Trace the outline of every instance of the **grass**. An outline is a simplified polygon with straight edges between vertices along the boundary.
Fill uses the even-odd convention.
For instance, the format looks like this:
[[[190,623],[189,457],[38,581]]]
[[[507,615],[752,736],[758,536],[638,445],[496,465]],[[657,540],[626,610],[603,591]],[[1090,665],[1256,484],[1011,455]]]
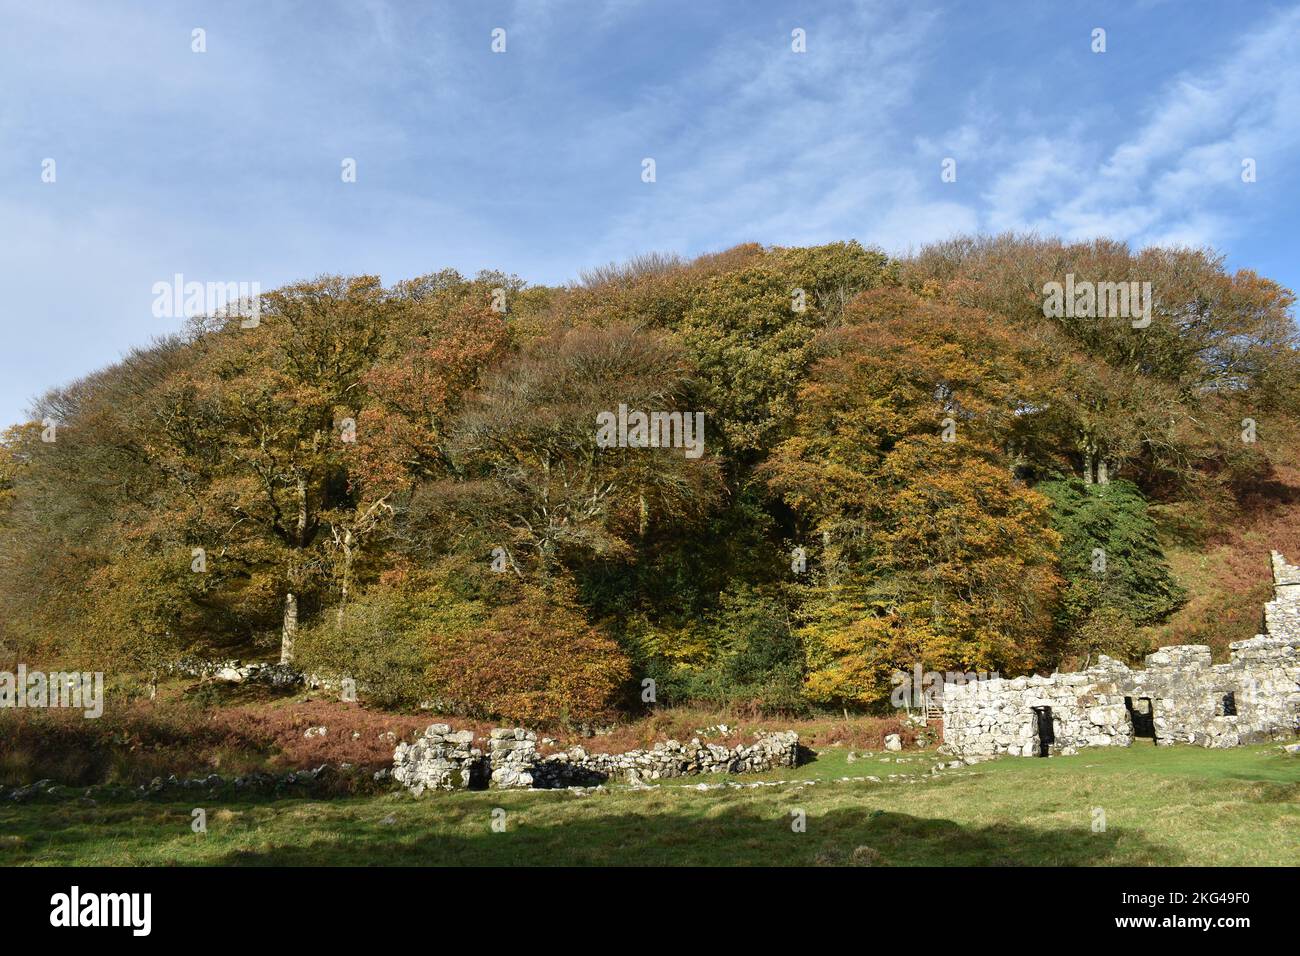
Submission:
[[[689,778],[643,792],[619,787],[580,796],[565,791],[436,794],[417,800],[402,794],[320,800],[240,801],[206,806],[207,834],[191,832],[191,803],[129,803],[92,806],[71,802],[0,806],[0,862],[9,865],[854,865],[1300,865],[1300,761],[1274,744],[1218,751],[1189,747],[1091,750],[1074,757],[1040,760],[1009,758],[926,777],[937,757],[931,752],[862,755],[852,762],[845,747],[823,748],[818,760],[792,771],[740,777]],[[764,782],[791,781],[771,786],[697,790],[699,784]],[[1105,832],[1093,832],[1093,809],[1105,810]],[[505,810],[505,832],[492,831],[493,810]],[[792,831],[795,810],[806,813],[806,832]],[[839,778],[880,776],[879,784]]]

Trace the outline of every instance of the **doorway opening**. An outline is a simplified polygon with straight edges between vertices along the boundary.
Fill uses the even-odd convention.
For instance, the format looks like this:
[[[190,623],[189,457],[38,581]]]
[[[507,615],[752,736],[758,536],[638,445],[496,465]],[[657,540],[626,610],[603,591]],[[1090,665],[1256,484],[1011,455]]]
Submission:
[[[1220,712],[1219,716],[1238,716],[1235,698],[1235,692],[1229,692],[1222,697]]]
[[[1033,710],[1035,715],[1035,725],[1038,748],[1037,757],[1049,757],[1049,746],[1055,742],[1052,717],[1052,709],[1048,706],[1034,706]]]
[[[1154,744],[1156,737],[1154,727],[1154,712],[1152,700],[1148,697],[1137,698],[1125,697],[1125,705],[1132,725],[1133,737],[1151,739]]]

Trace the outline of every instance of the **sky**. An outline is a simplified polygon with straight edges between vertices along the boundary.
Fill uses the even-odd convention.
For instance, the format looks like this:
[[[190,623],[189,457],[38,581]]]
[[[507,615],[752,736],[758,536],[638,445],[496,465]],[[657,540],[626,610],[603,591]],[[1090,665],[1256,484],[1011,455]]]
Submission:
[[[39,395],[117,360],[129,349],[181,328],[182,319],[154,315],[155,282],[258,282],[263,290],[325,273],[380,275],[386,283],[451,267],[467,275],[494,268],[546,285],[575,280],[582,270],[652,251],[692,256],[746,242],[790,246],[853,239],[899,254],[956,234],[1030,230],[1075,240],[1105,235],[1132,243],[1206,246],[1293,289],[1300,283],[1300,5],[1262,1],[1245,4],[1180,0],[927,2],[624,0],[358,0],[183,2],[0,0],[0,427],[21,420]],[[1243,182],[1243,159],[1254,160],[1255,181]],[[1105,30],[1105,52],[1094,52],[1094,30]],[[344,160],[355,161],[355,182],[344,181]],[[954,160],[955,182],[942,177],[944,160]],[[496,30],[504,30],[504,53],[492,50]],[[645,159],[654,159],[654,182],[644,181]]]

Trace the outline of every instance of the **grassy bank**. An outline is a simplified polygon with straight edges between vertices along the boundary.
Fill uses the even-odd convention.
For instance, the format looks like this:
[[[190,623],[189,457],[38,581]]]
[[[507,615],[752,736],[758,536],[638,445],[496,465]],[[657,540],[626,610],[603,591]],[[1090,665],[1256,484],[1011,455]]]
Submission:
[[[929,776],[933,753],[856,755],[843,747],[824,748],[816,761],[793,771],[750,777],[693,779],[642,792],[619,787],[596,793],[534,792],[439,794],[416,800],[404,794],[330,800],[241,801],[206,807],[208,833],[191,832],[192,803],[132,803],[92,806],[74,802],[0,806],[0,863],[108,865],[338,865],[342,864],[527,865],[1286,865],[1300,865],[1300,762],[1272,744],[1232,750],[1139,747],[1047,760],[1006,759]],[[789,781],[771,786],[697,789],[704,784]],[[793,810],[806,814],[806,832],[792,831]],[[493,811],[505,810],[505,832],[492,830]],[[1105,831],[1094,832],[1095,807],[1105,811]],[[881,782],[843,779],[871,775]]]

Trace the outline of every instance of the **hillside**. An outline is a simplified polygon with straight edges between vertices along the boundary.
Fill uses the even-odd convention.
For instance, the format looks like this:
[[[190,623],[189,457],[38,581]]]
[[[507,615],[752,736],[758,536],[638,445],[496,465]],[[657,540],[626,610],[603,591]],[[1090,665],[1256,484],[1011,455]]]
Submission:
[[[0,444],[0,650],[4,660],[105,671],[112,694],[141,697],[184,658],[281,660],[334,681],[351,678],[368,705],[399,710],[430,702],[442,712],[555,727],[636,717],[652,704],[722,706],[783,714],[885,710],[896,669],[1022,672],[1083,663],[1101,652],[1135,661],[1157,644],[1206,642],[1219,651],[1257,631],[1272,547],[1300,558],[1298,347],[1291,291],[1249,271],[1229,273],[1214,252],[1006,236],[945,242],[902,260],[848,242],[808,248],[739,247],[691,261],[657,255],[600,270],[567,287],[530,286],[510,274],[441,272],[385,287],[377,277],[319,277],[263,295],[255,315],[210,314],[83,380],[50,392]]]

